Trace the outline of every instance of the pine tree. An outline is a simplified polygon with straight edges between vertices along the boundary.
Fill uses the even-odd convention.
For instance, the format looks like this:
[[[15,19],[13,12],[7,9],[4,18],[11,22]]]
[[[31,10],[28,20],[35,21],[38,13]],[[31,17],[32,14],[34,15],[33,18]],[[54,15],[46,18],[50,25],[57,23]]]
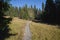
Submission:
[[[44,6],[45,8],[43,1],[42,3],[42,14],[44,11]]]
[[[21,12],[23,13],[21,13],[22,19],[29,19],[28,8],[27,9],[27,4],[24,4],[26,5],[22,8]]]
[[[0,40],[6,40],[4,39],[8,37],[6,36],[10,37],[7,35],[9,35],[8,31],[9,32],[8,22],[9,24],[12,19],[10,18],[6,18],[4,13],[9,9],[9,0],[0,0]]]
[[[33,10],[34,8],[34,15],[36,19],[37,16],[37,9],[35,4]]]
[[[56,20],[56,12],[55,3],[54,5],[53,0],[46,0],[46,3],[44,16],[44,21],[51,23],[52,22],[53,24]]]
[[[19,7],[18,11],[18,15],[20,19],[21,17],[21,7]]]
[[[55,0],[56,4],[56,20],[57,24],[60,24],[60,0]]]
[[[9,6],[8,2],[10,1],[8,0],[0,0],[0,24],[4,22],[2,22],[3,20],[4,13],[8,10]]]

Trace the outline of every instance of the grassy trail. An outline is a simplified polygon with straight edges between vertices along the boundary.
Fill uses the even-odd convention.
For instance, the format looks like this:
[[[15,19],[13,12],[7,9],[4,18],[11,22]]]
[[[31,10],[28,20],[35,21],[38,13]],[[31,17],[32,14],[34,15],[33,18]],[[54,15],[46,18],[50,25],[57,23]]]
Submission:
[[[25,30],[23,40],[31,40],[31,36],[30,27],[30,23],[32,23],[28,21],[25,27]]]

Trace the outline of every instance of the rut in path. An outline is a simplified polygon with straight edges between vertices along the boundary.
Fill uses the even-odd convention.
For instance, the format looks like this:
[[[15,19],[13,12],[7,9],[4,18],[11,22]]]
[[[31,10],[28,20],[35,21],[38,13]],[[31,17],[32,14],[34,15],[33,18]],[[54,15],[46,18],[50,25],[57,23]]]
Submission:
[[[30,27],[30,23],[32,22],[28,21],[25,27],[24,33],[23,40],[31,40],[31,36]]]

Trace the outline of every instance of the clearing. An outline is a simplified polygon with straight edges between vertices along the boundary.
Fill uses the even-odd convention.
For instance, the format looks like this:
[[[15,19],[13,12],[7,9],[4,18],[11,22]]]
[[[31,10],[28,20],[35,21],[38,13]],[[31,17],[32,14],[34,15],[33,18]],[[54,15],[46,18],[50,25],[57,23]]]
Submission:
[[[55,26],[51,25],[44,24],[40,23],[30,22],[29,21],[16,18],[13,18],[11,22],[11,24],[9,24],[9,28],[12,30],[8,33],[14,34],[18,34],[14,36],[9,36],[11,37],[4,39],[7,40],[23,40],[21,39],[26,40],[60,40],[60,29]]]
[[[8,32],[11,34],[17,34],[15,36],[11,36],[8,38],[5,39],[8,40],[22,40],[24,29],[26,24],[26,20],[19,19],[16,17],[12,19],[11,24],[9,24],[9,28],[12,30]]]
[[[50,25],[46,24],[39,23],[31,22],[30,27],[30,29],[32,33],[32,40],[60,40],[60,29],[58,28],[57,27],[57,26]]]

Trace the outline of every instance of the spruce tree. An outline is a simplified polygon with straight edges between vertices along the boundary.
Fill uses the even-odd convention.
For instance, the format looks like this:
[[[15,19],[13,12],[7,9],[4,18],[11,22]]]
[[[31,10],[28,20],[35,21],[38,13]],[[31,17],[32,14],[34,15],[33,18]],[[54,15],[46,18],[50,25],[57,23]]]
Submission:
[[[57,24],[60,24],[60,0],[55,0],[56,4],[55,3],[56,7],[56,20]]]
[[[7,35],[9,35],[8,31],[9,32],[8,22],[9,24],[12,19],[10,18],[6,18],[4,13],[9,9],[9,0],[0,0],[0,40],[5,40],[5,38],[10,37]]]
[[[54,0],[46,0],[46,3],[44,16],[44,21],[50,23],[54,23],[56,20],[56,10],[55,5],[53,1]]]

